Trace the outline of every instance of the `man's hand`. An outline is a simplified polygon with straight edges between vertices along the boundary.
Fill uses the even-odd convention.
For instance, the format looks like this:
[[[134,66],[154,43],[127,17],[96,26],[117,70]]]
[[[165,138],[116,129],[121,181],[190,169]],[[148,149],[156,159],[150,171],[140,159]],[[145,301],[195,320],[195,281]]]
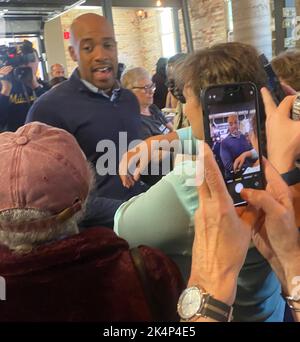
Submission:
[[[170,151],[171,146],[170,143],[176,141],[174,142],[178,142],[178,136],[175,130],[165,135],[152,136],[146,139],[124,154],[120,162],[119,167],[119,175],[121,179],[123,186],[129,188],[133,186],[135,182],[139,180],[140,176],[143,172],[147,168],[150,161],[158,162],[166,155],[161,151]],[[163,142],[166,142],[166,144],[158,145]]]
[[[233,167],[234,172],[239,172],[241,169],[244,163],[246,158],[251,158],[252,154],[251,151],[245,151],[234,160]]]
[[[11,92],[12,87],[12,83],[9,81],[5,79],[2,78],[8,75],[8,74],[12,72],[13,68],[12,66],[5,66],[1,68],[0,69],[0,74],[1,90],[1,94],[7,96],[9,96]]]

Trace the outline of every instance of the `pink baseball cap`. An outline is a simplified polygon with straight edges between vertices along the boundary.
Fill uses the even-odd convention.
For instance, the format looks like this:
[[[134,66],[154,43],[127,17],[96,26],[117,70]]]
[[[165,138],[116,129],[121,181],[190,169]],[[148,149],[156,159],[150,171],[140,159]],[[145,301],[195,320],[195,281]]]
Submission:
[[[52,222],[59,216],[65,219],[71,216],[80,209],[82,203],[88,195],[91,178],[90,168],[83,153],[74,137],[66,131],[37,122],[34,122],[21,127],[15,132],[5,132],[0,134],[0,212],[10,209],[38,209],[48,211],[52,214]],[[20,224],[19,230],[26,230],[24,225]],[[9,226],[14,226],[12,221]]]

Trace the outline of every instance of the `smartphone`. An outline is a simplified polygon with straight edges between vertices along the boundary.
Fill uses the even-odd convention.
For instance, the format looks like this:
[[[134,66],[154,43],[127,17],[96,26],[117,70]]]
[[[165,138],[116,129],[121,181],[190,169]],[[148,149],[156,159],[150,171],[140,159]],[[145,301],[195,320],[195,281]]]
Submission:
[[[259,97],[257,87],[252,83],[249,82],[245,83],[241,83],[211,86],[202,91],[201,99],[204,117],[205,139],[212,149],[217,162],[235,206],[241,206],[247,203],[241,198],[240,193],[243,188],[265,189],[265,180],[262,165],[262,152],[260,139]],[[254,140],[256,147],[254,148]]]
[[[287,96],[281,86],[280,82],[272,67],[271,63],[268,61],[267,57],[263,54],[262,53],[259,57],[262,64],[267,75],[268,79],[268,87],[271,92],[274,99],[277,105]]]

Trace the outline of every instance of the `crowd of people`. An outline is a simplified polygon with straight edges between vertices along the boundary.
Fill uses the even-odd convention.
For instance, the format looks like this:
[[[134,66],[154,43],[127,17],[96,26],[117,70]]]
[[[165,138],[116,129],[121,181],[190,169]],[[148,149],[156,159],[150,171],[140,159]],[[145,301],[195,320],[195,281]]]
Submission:
[[[0,122],[3,128],[0,136],[1,168],[0,205],[0,276],[5,277],[8,296],[1,304],[0,321],[179,321],[231,321],[233,316],[235,321],[283,321],[286,308],[290,309],[296,322],[300,320],[300,293],[297,289],[297,278],[300,274],[300,241],[299,230],[300,180],[295,162],[300,156],[300,123],[289,118],[296,96],[287,96],[277,108],[267,88],[267,78],[257,52],[252,46],[237,42],[218,44],[189,55],[179,54],[168,60],[159,59],[155,77],[140,66],[123,71],[121,77],[113,28],[104,17],[90,13],[75,18],[70,28],[70,55],[78,66],[67,80],[62,64],[54,64],[51,69],[51,90],[35,77],[38,60],[28,65],[32,70],[31,82],[20,82],[28,95],[18,116],[15,109],[21,102],[12,102],[21,96],[15,94],[14,83],[6,77],[13,71],[11,65],[1,68]],[[200,142],[204,139],[203,112],[199,95],[207,86],[252,81],[260,90],[266,114],[267,158],[262,162],[267,184],[265,190],[243,189],[240,195],[249,205],[235,209],[214,155],[209,146],[204,143],[204,182],[197,184]],[[239,131],[238,116],[228,116],[228,136],[221,142],[220,157],[227,173],[257,161],[259,131],[252,135],[250,141]],[[152,171],[148,163],[162,162],[166,154],[173,169],[153,182],[142,176],[145,170]],[[297,88],[292,76],[282,72],[286,54],[275,68],[282,83]],[[160,112],[166,104],[177,109],[174,125]],[[178,150],[195,157],[175,165],[170,161]],[[232,150],[237,138],[243,141],[243,150],[239,149],[233,157],[225,148]],[[290,185],[283,181],[296,174]]]

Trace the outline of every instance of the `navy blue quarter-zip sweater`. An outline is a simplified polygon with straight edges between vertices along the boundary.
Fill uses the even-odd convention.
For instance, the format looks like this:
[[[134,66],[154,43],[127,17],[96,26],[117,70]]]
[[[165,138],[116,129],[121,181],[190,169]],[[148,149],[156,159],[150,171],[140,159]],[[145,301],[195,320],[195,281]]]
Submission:
[[[109,98],[100,93],[95,93],[88,89],[80,79],[78,71],[76,69],[69,79],[46,93],[37,100],[31,108],[27,118],[26,122],[39,121],[68,131],[74,136],[88,159],[98,170],[96,178],[96,191],[98,199],[107,199],[126,200],[146,190],[146,186],[138,182],[133,188],[128,189],[123,186],[118,175],[119,153],[120,146],[119,141],[119,132],[126,132],[127,136],[127,142],[125,150],[130,142],[140,138],[141,126],[141,122],[139,105],[137,100],[133,93],[128,90],[122,88],[113,96]],[[109,144],[113,153],[109,155],[109,159],[106,164],[115,165],[115,175],[106,174],[100,176],[98,171],[102,172],[101,163],[96,164],[107,151],[97,153],[96,148],[98,143],[105,145],[105,141],[110,141]],[[117,201],[116,207],[120,206],[120,201]],[[97,205],[99,208],[99,202],[97,199]],[[121,147],[124,153],[124,146]],[[116,149],[114,154],[113,147]]]

